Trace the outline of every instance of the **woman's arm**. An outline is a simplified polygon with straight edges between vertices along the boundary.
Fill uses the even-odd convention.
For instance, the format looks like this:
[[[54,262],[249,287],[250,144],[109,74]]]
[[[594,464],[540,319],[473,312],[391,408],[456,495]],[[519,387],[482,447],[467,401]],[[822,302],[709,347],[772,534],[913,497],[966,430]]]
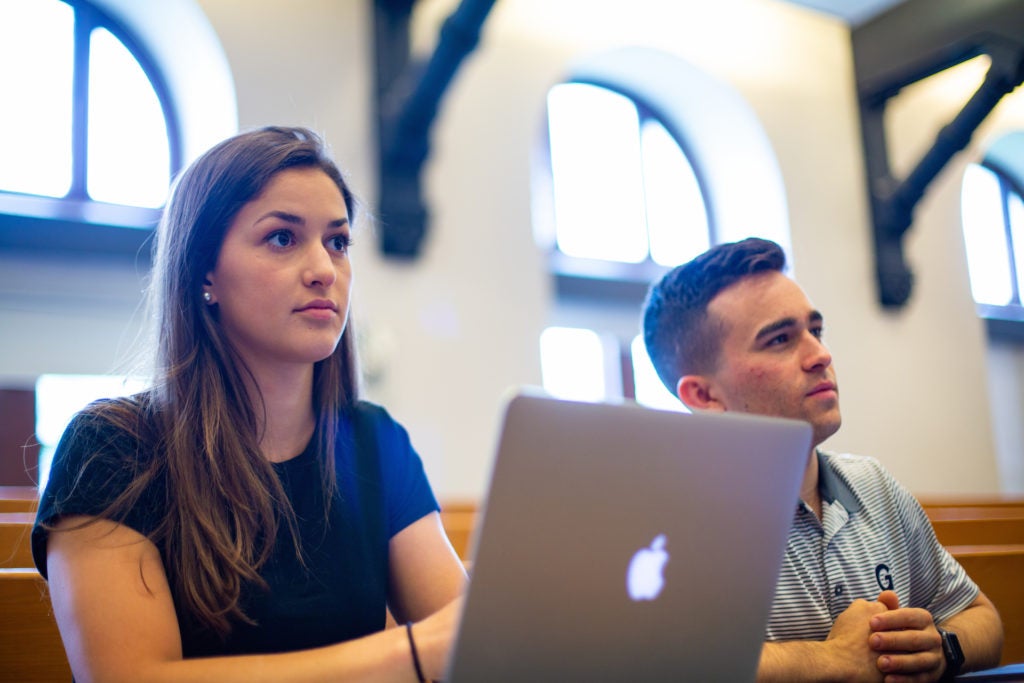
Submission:
[[[283,654],[183,659],[177,619],[166,575],[156,547],[142,535],[127,527],[103,519],[86,526],[75,529],[86,517],[63,518],[49,537],[47,559],[51,603],[77,683],[165,682],[188,683],[207,681],[218,683],[251,682],[300,683],[318,681],[370,681],[412,683],[416,678],[404,629],[393,629],[337,645]],[[451,635],[457,613],[455,606],[417,625],[417,635],[423,630],[425,653],[433,657],[435,633]],[[442,590],[428,605],[441,600]],[[433,668],[428,675],[440,675]]]
[[[465,568],[452,547],[444,530],[439,514],[435,512],[420,519],[399,532],[390,540],[390,557],[391,575],[389,607],[397,623],[418,622],[413,630],[417,648],[427,679],[440,679],[444,676],[449,653],[461,613],[461,600],[457,600],[464,590],[466,583]],[[436,616],[422,621],[431,614]]]

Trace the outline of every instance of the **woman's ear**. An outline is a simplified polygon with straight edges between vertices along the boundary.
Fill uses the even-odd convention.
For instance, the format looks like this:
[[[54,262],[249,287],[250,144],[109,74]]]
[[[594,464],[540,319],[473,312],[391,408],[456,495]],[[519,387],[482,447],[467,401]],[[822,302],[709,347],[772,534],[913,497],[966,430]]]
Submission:
[[[677,396],[686,406],[694,410],[725,412],[725,407],[717,398],[712,382],[706,377],[699,375],[685,375],[677,382]]]
[[[201,292],[201,296],[204,302],[209,305],[216,303],[216,298],[213,292],[213,284],[212,279],[213,275],[211,270],[204,279]]]

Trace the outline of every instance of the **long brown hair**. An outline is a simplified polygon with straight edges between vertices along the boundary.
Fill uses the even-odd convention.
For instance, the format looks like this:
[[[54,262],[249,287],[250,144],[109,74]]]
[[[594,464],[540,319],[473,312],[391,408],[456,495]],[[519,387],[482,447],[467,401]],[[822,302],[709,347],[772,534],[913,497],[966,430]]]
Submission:
[[[231,631],[231,621],[249,621],[238,602],[245,583],[265,584],[257,572],[270,556],[280,524],[288,525],[301,560],[294,515],[278,477],[259,450],[259,425],[264,424],[262,400],[257,395],[255,405],[246,388],[251,375],[222,332],[214,309],[201,300],[204,275],[213,269],[227,229],[242,206],[259,195],[274,176],[285,169],[308,167],[322,169],[341,190],[351,221],[355,216],[355,199],[319,137],[308,129],[269,127],[237,135],[208,150],[177,179],[157,232],[150,304],[157,333],[153,388],[135,400],[105,404],[104,417],[137,438],[141,448],[150,448],[155,455],[107,513],[114,518],[135,502],[145,487],[158,476],[166,477],[166,515],[151,538],[162,549],[165,566],[179,608],[187,617],[223,636]],[[334,353],[314,366],[313,405],[317,420],[315,446],[323,477],[326,516],[336,485],[333,453],[338,415],[356,401],[358,388],[352,328],[348,324]]]

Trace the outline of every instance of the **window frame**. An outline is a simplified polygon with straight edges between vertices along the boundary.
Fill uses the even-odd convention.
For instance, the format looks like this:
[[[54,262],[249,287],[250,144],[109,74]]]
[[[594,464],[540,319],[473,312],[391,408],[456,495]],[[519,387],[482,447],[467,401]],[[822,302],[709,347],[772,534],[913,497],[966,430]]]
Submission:
[[[547,269],[553,279],[555,305],[580,303],[611,306],[638,311],[646,297],[650,284],[658,280],[672,268],[653,261],[649,247],[645,259],[635,263],[574,256],[567,254],[560,249],[554,235],[556,228],[553,207],[553,171],[551,166],[549,128],[546,124],[543,128],[543,177],[534,181],[546,183],[544,191],[548,203],[543,220],[548,222],[551,239],[547,247]],[[570,77],[559,83],[582,84],[598,87],[626,98],[637,108],[638,133],[647,121],[653,120],[662,126],[678,146],[692,170],[702,198],[709,244],[719,241],[716,217],[711,205],[707,178],[675,122],[639,91],[605,79],[586,77]],[[624,337],[611,329],[598,329],[587,326],[606,343],[615,342],[615,348],[606,348],[604,375],[617,387],[622,398],[636,401],[635,373],[631,349],[634,336]],[[607,366],[613,356],[618,367]],[[609,386],[608,400],[616,399]]]
[[[169,150],[170,177],[174,177],[183,165],[184,156],[182,131],[167,81],[157,61],[130,29],[115,17],[87,0],[57,0],[71,6],[74,13],[73,90],[71,119],[72,171],[71,186],[66,196],[60,198],[46,197],[0,190],[0,249],[84,252],[100,254],[124,254],[148,258],[148,245],[163,209],[138,207],[97,202],[89,198],[86,189],[88,158],[88,111],[89,53],[91,33],[98,28],[106,29],[132,54],[147,77],[157,97],[164,119]]]
[[[669,271],[670,267],[659,264],[652,259],[649,248],[645,260],[635,263],[571,256],[559,250],[556,239],[548,247],[548,270],[553,275],[557,297],[579,298],[639,305],[644,299],[650,284]],[[578,76],[566,79],[559,84],[580,84],[598,87],[626,98],[637,108],[638,128],[642,129],[645,122],[653,119],[665,129],[679,147],[693,171],[704,205],[709,243],[714,244],[719,240],[716,215],[711,204],[707,177],[674,121],[640,92],[621,83],[594,77]],[[543,138],[547,192],[552,193],[552,171],[550,163],[550,141],[546,125]],[[554,215],[545,218],[550,222],[554,233]]]
[[[998,305],[975,302],[977,313],[984,321],[989,336],[995,339],[1024,344],[1024,286],[1018,276],[1018,266],[1015,255],[1010,214],[1010,195],[1015,194],[1024,201],[1024,183],[1021,183],[1013,172],[1002,164],[990,158],[986,158],[977,164],[992,173],[999,182],[1003,226],[1008,247],[1008,261],[1005,266],[1009,269],[1013,293],[1017,301],[1006,305]]]
[[[562,82],[596,85],[621,94],[651,112],[686,154],[703,197],[710,245],[746,238],[755,224],[758,234],[780,243],[793,267],[786,189],[778,159],[758,114],[734,87],[671,53],[646,47],[622,47],[586,56],[568,65]],[[549,257],[548,268],[554,282],[547,326],[585,327],[618,340],[624,398],[633,398],[633,370],[630,347],[648,288],[671,268],[659,265],[650,258],[638,264],[582,259],[561,254],[553,244],[537,239]],[[535,230],[540,238],[554,238],[551,164],[537,157],[532,174]],[[587,314],[585,309],[600,309],[601,313]],[[735,202],[737,196],[747,197],[748,201]],[[744,150],[739,164],[737,150]],[[605,367],[606,375],[617,369]]]

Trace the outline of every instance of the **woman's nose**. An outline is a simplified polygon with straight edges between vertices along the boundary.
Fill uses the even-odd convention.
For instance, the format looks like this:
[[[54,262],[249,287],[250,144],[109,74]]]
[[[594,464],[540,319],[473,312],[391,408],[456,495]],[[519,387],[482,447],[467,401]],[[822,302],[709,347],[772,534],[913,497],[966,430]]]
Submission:
[[[307,286],[329,286],[333,284],[337,276],[334,262],[328,250],[322,245],[316,245],[311,248],[305,273],[304,280]]]

